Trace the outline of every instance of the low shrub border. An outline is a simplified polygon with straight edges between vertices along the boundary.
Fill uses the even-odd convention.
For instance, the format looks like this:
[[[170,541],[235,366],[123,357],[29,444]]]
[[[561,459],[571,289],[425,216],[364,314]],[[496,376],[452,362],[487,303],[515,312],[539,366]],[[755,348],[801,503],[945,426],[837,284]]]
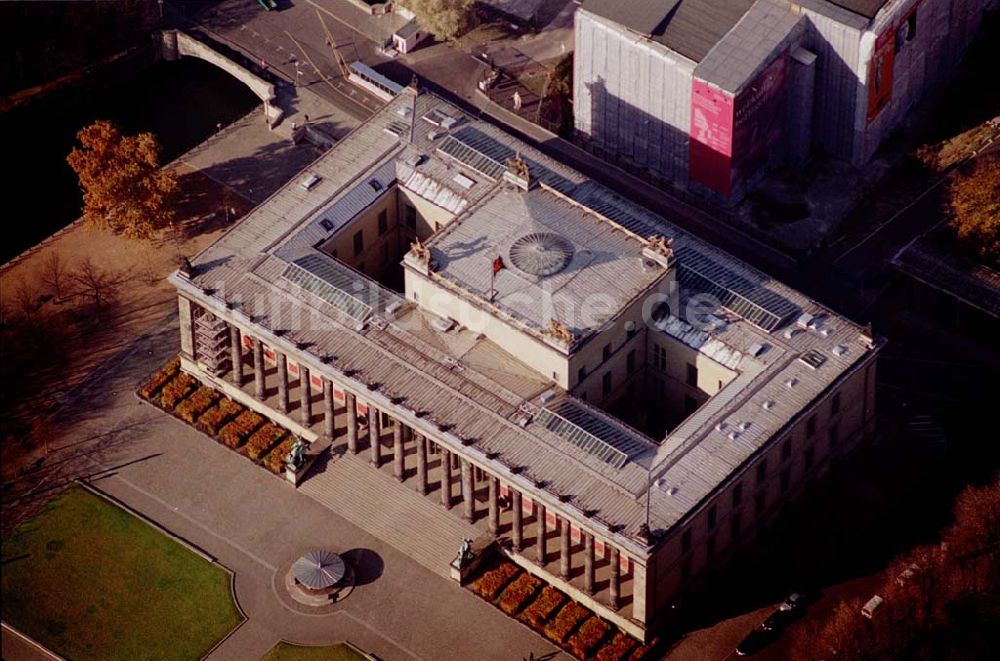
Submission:
[[[592,614],[588,611],[580,606],[575,602],[569,602],[563,607],[552,621],[543,628],[544,634],[552,640],[562,645],[578,624]]]
[[[251,410],[247,410],[240,414],[231,422],[225,425],[221,430],[219,436],[219,440],[228,447],[235,449],[243,445],[247,440],[264,422],[263,416]]]
[[[609,625],[599,618],[600,617],[592,616],[583,623],[574,635],[570,637],[567,643],[573,653],[581,658],[589,658],[591,653],[604,639],[610,630]]]
[[[145,384],[140,389],[139,393],[142,398],[149,400],[154,396],[171,380],[179,373],[180,363],[179,358],[175,357],[162,368]]]
[[[550,586],[545,586],[538,597],[522,612],[520,618],[534,628],[537,629],[542,626],[557,609],[565,602],[566,598],[561,592]]]
[[[199,418],[196,426],[199,430],[212,436],[217,436],[224,425],[246,410],[243,406],[228,398],[223,398],[215,407],[211,408]]]
[[[543,582],[541,580],[527,573],[523,573],[508,586],[503,592],[498,604],[501,610],[510,615],[516,614],[535,593]]]
[[[520,570],[517,566],[509,562],[503,562],[497,567],[484,573],[478,582],[477,591],[482,597],[492,602],[507,584]]]
[[[258,461],[282,439],[286,433],[285,430],[269,422],[267,422],[251,435],[246,445],[243,450],[246,455],[253,460]]]
[[[222,397],[217,391],[204,385],[199,388],[189,397],[182,402],[176,407],[175,412],[179,417],[189,423],[194,424],[198,418],[215,404]]]
[[[619,631],[604,645],[597,651],[595,658],[599,661],[622,661],[628,658],[628,654],[636,645],[636,640],[630,636]]]
[[[178,404],[194,391],[197,383],[195,378],[186,373],[179,373],[168,383],[163,388],[160,397],[160,407],[171,413]]]
[[[275,474],[280,474],[288,456],[297,439],[293,436],[285,439],[268,454],[265,459],[265,466]]]

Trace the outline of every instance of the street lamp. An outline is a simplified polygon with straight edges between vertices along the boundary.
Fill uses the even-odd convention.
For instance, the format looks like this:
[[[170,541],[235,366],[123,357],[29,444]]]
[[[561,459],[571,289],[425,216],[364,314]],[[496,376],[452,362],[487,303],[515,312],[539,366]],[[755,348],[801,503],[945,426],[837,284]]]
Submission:
[[[301,71],[300,64],[297,60],[293,62],[295,70],[295,86],[298,87],[300,86],[300,79]]]

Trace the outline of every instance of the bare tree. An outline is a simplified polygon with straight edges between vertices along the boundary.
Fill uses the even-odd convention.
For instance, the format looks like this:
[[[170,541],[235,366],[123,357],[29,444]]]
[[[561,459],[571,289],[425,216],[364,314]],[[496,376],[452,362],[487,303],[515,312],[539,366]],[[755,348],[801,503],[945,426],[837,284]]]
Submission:
[[[20,278],[17,283],[12,293],[13,301],[15,308],[22,318],[31,318],[38,310],[38,305],[35,293],[25,279]]]
[[[96,308],[102,308],[116,298],[121,282],[119,276],[100,267],[87,257],[80,264],[78,268],[73,274],[73,280],[81,286],[83,294],[91,299]]]
[[[63,300],[64,296],[67,292],[67,287],[70,281],[70,272],[67,264],[63,259],[61,254],[57,251],[53,251],[48,254],[43,264],[41,280],[51,291],[57,302]]]

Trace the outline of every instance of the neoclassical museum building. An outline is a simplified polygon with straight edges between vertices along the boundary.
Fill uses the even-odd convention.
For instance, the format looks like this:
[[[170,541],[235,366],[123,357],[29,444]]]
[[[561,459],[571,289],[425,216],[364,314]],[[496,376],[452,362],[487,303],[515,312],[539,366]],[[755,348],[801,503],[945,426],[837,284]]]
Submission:
[[[875,365],[881,342],[873,334],[483,121],[412,85],[170,277],[178,293],[182,369],[329,452],[367,456],[373,468],[413,482],[412,499],[432,498],[495,537],[500,553],[640,639],[785,506],[839,459],[870,437],[874,424]]]

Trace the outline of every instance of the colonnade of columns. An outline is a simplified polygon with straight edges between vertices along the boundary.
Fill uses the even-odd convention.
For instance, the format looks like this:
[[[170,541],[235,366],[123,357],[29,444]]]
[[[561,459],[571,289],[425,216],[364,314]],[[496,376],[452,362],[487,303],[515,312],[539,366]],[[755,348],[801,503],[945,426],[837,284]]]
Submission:
[[[416,448],[416,489],[422,496],[430,493],[428,453],[433,447],[440,456],[440,503],[446,509],[453,507],[453,469],[459,468],[462,499],[462,515],[469,523],[476,521],[475,477],[473,464],[408,427],[399,420],[390,418],[393,454],[392,474],[402,483],[406,476],[405,442],[414,441]],[[511,531],[510,542],[514,552],[524,555],[524,517],[522,492],[510,488]],[[370,463],[374,468],[382,466],[382,412],[369,403],[367,429]],[[573,574],[573,556],[569,520],[556,515],[559,534],[559,576],[568,581]],[[535,502],[535,561],[544,568],[548,560],[548,527],[546,521],[546,505]],[[356,394],[345,391],[347,452],[359,454],[359,420]],[[490,534],[500,534],[500,478],[486,473],[488,489],[487,523]],[[258,338],[251,336],[251,348],[255,396],[262,401],[267,397],[263,345]],[[583,589],[589,595],[595,594],[595,539],[593,534],[583,531]],[[300,393],[300,420],[304,427],[313,425],[313,394],[308,367],[299,364]],[[621,590],[620,550],[611,546],[610,553],[609,605],[616,610],[620,607]],[[333,382],[322,376],[323,433],[332,439],[335,435]],[[239,327],[231,326],[232,362],[231,380],[241,388],[244,383],[244,360]],[[279,351],[276,355],[278,383],[277,406],[284,413],[289,412],[289,391],[287,357]]]

